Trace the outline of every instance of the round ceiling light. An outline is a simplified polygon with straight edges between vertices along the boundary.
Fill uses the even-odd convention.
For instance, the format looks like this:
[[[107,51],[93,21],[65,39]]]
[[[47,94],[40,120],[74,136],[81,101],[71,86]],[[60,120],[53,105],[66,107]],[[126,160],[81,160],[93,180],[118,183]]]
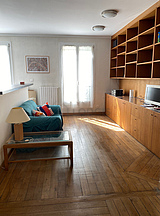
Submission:
[[[105,26],[101,25],[95,25],[97,26],[93,26],[92,29],[94,31],[103,31],[105,28]]]
[[[117,10],[104,10],[101,14],[103,18],[111,18],[116,16],[118,12]]]

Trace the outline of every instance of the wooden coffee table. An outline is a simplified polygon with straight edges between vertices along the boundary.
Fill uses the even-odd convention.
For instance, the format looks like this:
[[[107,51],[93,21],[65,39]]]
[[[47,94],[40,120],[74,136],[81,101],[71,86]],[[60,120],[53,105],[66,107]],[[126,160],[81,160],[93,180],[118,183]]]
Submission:
[[[9,163],[31,161],[51,160],[68,159],[70,159],[71,163],[71,167],[73,167],[73,143],[70,132],[68,131],[58,131],[54,132],[30,132],[24,133],[24,138],[22,141],[18,141],[18,142],[14,140],[14,134],[11,135],[11,136],[3,146],[4,154],[4,162],[5,170],[8,170],[8,165]],[[68,146],[68,156],[60,157],[39,158],[24,159],[18,160],[11,160],[12,155],[15,149],[19,149],[37,148],[50,147],[54,147],[56,146]],[[13,150],[9,157],[6,149],[11,149]]]

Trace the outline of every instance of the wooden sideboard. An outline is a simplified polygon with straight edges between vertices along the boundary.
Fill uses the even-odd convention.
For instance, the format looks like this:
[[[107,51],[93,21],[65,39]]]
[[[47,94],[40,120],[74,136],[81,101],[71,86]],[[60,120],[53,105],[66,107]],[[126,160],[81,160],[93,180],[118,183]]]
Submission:
[[[116,97],[106,93],[105,97],[106,101],[105,106],[106,104],[106,112],[105,110],[106,115],[114,121],[130,134],[142,144],[160,158],[160,113],[150,109],[142,107],[143,103],[144,102],[137,98],[129,98],[128,96]]]

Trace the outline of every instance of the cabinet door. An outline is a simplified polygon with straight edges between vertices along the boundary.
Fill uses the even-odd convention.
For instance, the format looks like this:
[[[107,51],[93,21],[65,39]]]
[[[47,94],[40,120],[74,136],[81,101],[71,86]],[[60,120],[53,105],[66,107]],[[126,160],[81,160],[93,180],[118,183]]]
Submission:
[[[111,118],[112,114],[111,116],[112,107],[111,109],[112,106],[112,101],[113,103],[112,98],[110,95],[106,94],[106,115]]]
[[[139,105],[132,104],[131,113],[131,135],[135,138],[140,142],[141,142],[141,120],[143,119],[141,119],[143,111],[144,108],[139,106]]]
[[[129,133],[131,133],[131,104],[129,102],[125,102],[124,105],[123,115],[124,117],[124,124],[123,122],[124,126],[124,129]]]
[[[130,133],[131,129],[131,104],[129,102],[122,100],[121,99],[119,104],[120,112],[120,126],[125,130]]]
[[[118,119],[117,123],[123,128],[122,125],[123,119],[122,121],[123,117],[123,112],[122,114],[123,106],[123,100],[119,99],[118,102]]]
[[[117,99],[118,98],[114,97],[112,99],[112,108],[111,106],[112,112],[112,120],[116,122],[117,124]]]
[[[108,96],[109,95],[105,94],[105,113],[107,116],[108,104]]]
[[[153,111],[144,108],[141,116],[141,130],[140,128],[141,134],[141,143],[145,146],[150,150],[151,150],[152,142],[151,137],[152,139],[152,135],[153,119]]]
[[[131,113],[132,115],[138,118],[141,118],[141,115],[143,111],[143,107],[140,106],[135,104],[132,104]]]
[[[109,115],[109,103],[110,105],[109,100],[109,96],[110,95],[106,94],[106,107],[105,111],[107,116]]]
[[[141,139],[141,119],[136,117],[137,116],[131,115],[131,135],[140,142],[141,141],[140,137]]]
[[[105,109],[106,107],[105,111],[106,115],[118,124],[119,124],[119,114],[120,110],[119,112],[118,100],[119,100],[118,98],[111,95],[106,94],[106,105]]]
[[[121,105],[122,107],[121,103],[122,105],[122,100],[118,98],[116,98],[116,121],[115,122],[119,125],[120,125],[121,117]]]
[[[160,157],[160,115],[159,113],[155,113],[154,111],[153,119],[153,123],[152,136],[152,140],[151,151],[159,157]]]

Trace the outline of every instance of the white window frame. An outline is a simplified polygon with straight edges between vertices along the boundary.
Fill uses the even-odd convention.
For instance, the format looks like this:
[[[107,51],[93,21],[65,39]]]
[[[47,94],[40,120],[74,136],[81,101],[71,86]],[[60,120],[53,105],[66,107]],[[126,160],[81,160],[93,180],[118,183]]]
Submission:
[[[61,79],[60,81],[61,85],[61,104],[63,107],[63,80],[62,65],[62,47],[65,46],[77,46],[75,47],[84,46],[92,46],[93,50],[93,76],[92,80],[93,84],[92,87],[93,85],[93,93],[92,98],[93,96],[92,107],[93,107],[95,99],[94,95],[95,97],[95,44],[93,43],[74,43],[70,42],[72,43],[68,42],[68,43],[63,42],[59,44],[60,49],[59,47],[60,53],[59,52],[60,62],[60,71],[61,77],[60,75]]]
[[[12,54],[11,42],[5,41],[0,41],[0,45],[6,45],[8,48],[9,59],[10,67],[10,71],[11,81],[11,85],[14,85],[13,70]],[[2,74],[1,77],[3,78]]]

